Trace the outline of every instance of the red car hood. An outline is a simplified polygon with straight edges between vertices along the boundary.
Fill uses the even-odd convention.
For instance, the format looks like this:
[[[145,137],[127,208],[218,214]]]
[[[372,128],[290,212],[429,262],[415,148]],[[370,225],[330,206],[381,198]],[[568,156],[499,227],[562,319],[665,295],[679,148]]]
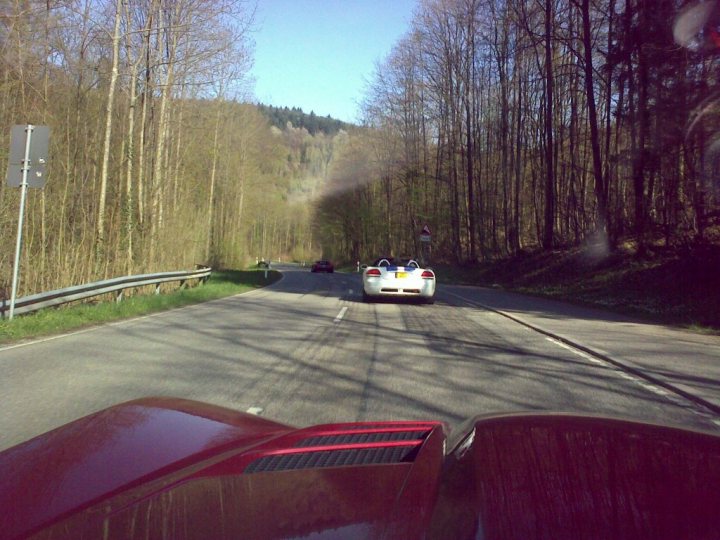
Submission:
[[[720,527],[720,438],[709,434],[601,418],[551,415],[523,415],[476,418],[450,442],[444,425],[436,422],[391,422],[324,425],[299,430],[253,416],[190,401],[170,399],[144,399],[107,409],[0,453],[1,538],[375,538],[693,538],[717,538]]]

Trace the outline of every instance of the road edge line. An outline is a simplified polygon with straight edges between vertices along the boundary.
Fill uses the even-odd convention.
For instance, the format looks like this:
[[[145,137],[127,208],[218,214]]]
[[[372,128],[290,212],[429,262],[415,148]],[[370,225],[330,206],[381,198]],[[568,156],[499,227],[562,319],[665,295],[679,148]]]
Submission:
[[[103,328],[116,326],[148,318],[159,316],[183,309],[190,309],[207,304],[241,296],[271,288],[281,281],[285,277],[280,271],[281,277],[279,280],[263,287],[252,289],[231,295],[191,304],[179,306],[164,310],[107,322],[95,324],[61,333],[43,336],[8,344],[4,346],[0,344],[0,353],[5,351],[32,345],[39,344],[63,338],[99,330]]]
[[[644,380],[666,389],[680,396],[689,401],[708,409],[713,413],[720,416],[720,406],[714,404],[700,397],[681,389],[672,384],[645,373],[641,370],[614,359],[589,347],[583,345],[529,323],[515,316],[475,300],[471,300],[449,291],[444,292],[468,302],[473,303],[489,311],[493,312],[509,319],[527,328],[591,355],[596,357],[624,371]]]

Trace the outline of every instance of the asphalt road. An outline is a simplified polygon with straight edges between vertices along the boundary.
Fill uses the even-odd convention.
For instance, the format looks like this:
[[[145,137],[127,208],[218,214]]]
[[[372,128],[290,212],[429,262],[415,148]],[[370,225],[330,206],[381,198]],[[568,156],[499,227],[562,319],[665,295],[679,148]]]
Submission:
[[[555,303],[550,307],[537,300],[480,288],[439,286],[436,305],[361,302],[359,274],[312,274],[306,269],[286,267],[283,279],[271,287],[216,301],[25,344],[0,348],[0,449],[4,449],[77,418],[116,403],[144,396],[175,396],[209,402],[300,426],[329,422],[380,419],[439,419],[454,425],[474,415],[541,410],[601,414],[720,432],[720,416],[699,404],[637,376],[638,369],[666,375],[673,358],[699,354],[707,365],[720,362],[720,338],[704,337],[661,327],[646,328],[605,314],[592,317],[569,306]],[[604,360],[530,328],[534,325],[543,330],[568,334],[557,337],[582,340],[589,350],[635,364],[636,372],[631,374]],[[715,373],[696,366],[701,385],[688,384],[687,389],[713,399],[720,395]],[[629,342],[624,345],[607,332],[614,323]]]

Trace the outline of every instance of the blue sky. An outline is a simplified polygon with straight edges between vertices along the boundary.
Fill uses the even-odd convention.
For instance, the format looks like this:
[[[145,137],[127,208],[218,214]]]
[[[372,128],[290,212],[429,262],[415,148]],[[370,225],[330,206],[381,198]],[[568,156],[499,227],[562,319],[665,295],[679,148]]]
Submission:
[[[255,80],[255,98],[262,103],[279,106],[300,107],[308,114],[311,110],[321,116],[329,115],[340,120],[354,122],[358,119],[359,104],[363,99],[366,82],[371,79],[376,62],[383,59],[409,28],[413,11],[419,0],[259,0],[256,21],[254,66],[251,73]]]

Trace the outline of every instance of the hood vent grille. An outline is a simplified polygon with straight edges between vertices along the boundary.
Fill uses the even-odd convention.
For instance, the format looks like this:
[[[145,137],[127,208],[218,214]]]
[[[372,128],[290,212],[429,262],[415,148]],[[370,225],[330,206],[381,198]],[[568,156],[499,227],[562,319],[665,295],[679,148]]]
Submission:
[[[418,450],[434,426],[425,424],[414,427],[394,427],[358,429],[354,426],[326,431],[315,431],[290,446],[263,452],[248,464],[244,473],[272,472],[307,469],[400,463],[414,461]]]
[[[306,447],[372,443],[386,442],[422,440],[426,437],[429,430],[422,431],[397,431],[348,433],[334,434],[310,437],[299,442],[295,447]]]
[[[246,469],[246,473],[283,471],[332,467],[341,467],[395,463],[410,461],[409,457],[416,450],[416,446],[400,446],[398,447],[387,447],[318,451],[264,456],[252,462]]]

